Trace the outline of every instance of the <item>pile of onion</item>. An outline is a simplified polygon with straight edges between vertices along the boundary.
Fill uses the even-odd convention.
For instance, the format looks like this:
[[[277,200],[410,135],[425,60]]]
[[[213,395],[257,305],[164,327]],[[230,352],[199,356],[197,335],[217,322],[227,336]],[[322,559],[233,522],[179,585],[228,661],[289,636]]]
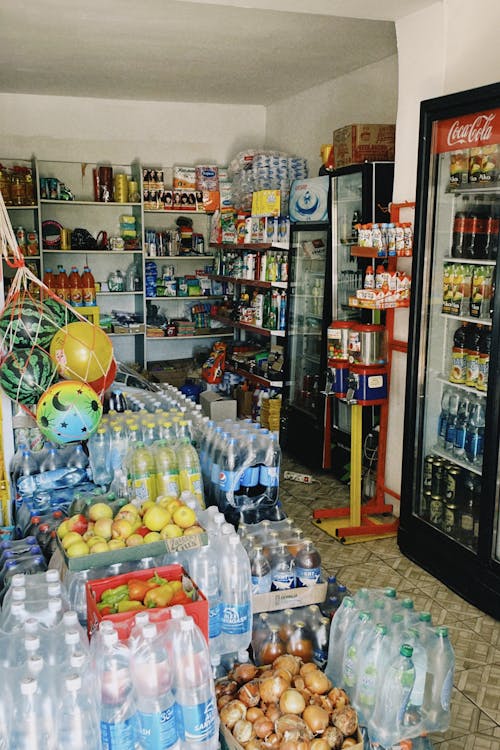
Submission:
[[[287,654],[277,658],[270,667],[257,667],[248,663],[237,666],[225,677],[216,682],[216,692],[221,722],[245,750],[345,750],[357,744],[358,721],[355,709],[349,705],[349,698],[343,690],[332,686],[327,676],[312,663],[305,663],[298,657]]]

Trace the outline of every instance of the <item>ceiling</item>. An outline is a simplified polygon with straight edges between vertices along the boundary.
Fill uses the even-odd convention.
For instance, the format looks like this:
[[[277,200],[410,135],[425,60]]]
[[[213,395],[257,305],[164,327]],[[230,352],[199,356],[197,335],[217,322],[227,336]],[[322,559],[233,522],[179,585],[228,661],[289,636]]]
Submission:
[[[266,105],[397,53],[394,20],[432,4],[434,0],[279,0],[96,0],[3,0],[0,4],[0,92],[134,100],[200,102]]]

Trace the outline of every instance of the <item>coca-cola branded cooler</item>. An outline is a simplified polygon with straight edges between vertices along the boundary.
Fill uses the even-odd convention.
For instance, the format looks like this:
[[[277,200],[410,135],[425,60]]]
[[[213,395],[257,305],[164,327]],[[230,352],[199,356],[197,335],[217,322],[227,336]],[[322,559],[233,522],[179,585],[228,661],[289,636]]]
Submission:
[[[421,108],[417,194],[407,375],[399,541],[401,551],[474,605],[500,619],[500,493],[499,454],[500,425],[500,315],[498,253],[500,205],[500,84],[496,84],[423,102]]]

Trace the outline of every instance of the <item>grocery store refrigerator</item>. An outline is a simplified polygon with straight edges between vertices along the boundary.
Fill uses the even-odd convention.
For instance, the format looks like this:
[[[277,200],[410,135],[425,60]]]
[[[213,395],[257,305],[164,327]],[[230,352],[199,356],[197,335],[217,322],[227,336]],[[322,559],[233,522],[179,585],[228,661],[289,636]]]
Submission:
[[[291,224],[289,286],[289,312],[288,316],[286,370],[283,412],[283,444],[286,450],[303,464],[312,469],[320,469],[323,464],[324,436],[324,398],[322,394],[325,384],[326,358],[326,333],[331,314],[331,269],[330,222],[304,223]]]
[[[358,245],[358,224],[389,223],[389,207],[392,197],[394,162],[365,162],[340,168],[333,172],[331,188],[332,303],[331,310],[331,320],[344,321],[357,321],[363,323],[384,323],[383,313],[349,306],[349,297],[356,297],[356,290],[362,288],[364,275],[367,267],[374,260],[358,257],[350,252]],[[325,447],[325,462],[340,479],[349,477],[351,429],[350,407],[340,399],[330,397],[330,425],[326,435],[330,443],[329,449]],[[378,407],[363,408],[363,439],[378,421]]]
[[[417,194],[404,431],[399,544],[402,552],[475,606],[500,620],[500,476],[499,472],[500,402],[500,314],[498,254],[500,205],[500,83],[421,102]]]

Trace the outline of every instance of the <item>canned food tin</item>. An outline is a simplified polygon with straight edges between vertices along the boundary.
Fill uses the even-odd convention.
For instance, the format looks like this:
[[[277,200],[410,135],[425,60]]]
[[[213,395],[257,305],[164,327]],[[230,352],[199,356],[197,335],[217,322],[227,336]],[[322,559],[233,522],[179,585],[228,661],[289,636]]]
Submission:
[[[433,465],[432,476],[431,490],[433,495],[437,495],[444,496],[446,491],[446,471],[442,461],[440,460],[436,460]]]
[[[425,520],[429,520],[430,516],[430,509],[432,494],[430,490],[424,490],[421,495],[420,507],[419,512],[420,517]]]
[[[423,477],[423,486],[424,490],[430,490],[432,485],[432,474],[433,470],[434,458],[432,455],[427,455],[424,460]]]
[[[457,467],[448,467],[446,474],[446,490],[445,494],[447,502],[458,502],[457,494],[459,493],[459,485],[461,474],[461,470]]]
[[[429,519],[431,523],[441,528],[443,519],[444,511],[444,505],[442,496],[434,494],[432,494],[430,500]]]
[[[453,503],[449,503],[443,506],[442,530],[447,534],[455,537],[459,527],[459,509],[457,504]]]

